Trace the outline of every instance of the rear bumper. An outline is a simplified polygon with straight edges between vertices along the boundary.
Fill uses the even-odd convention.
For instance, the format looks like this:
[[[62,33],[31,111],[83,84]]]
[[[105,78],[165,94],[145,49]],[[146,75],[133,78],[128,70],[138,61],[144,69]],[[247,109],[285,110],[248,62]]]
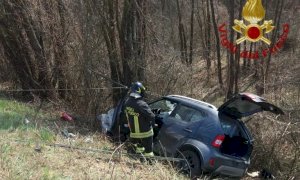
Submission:
[[[219,174],[234,177],[240,177],[244,176],[250,164],[250,159],[245,160],[245,159],[235,157],[231,156],[224,155],[219,153],[215,151],[209,159],[205,159],[207,160],[203,167],[204,171],[212,172],[214,174]],[[213,165],[208,162],[212,159],[214,160],[214,164]]]
[[[244,176],[245,172],[246,174],[246,169],[242,169],[228,166],[225,166],[221,165],[221,166],[217,168],[214,172],[214,173],[219,174],[220,174],[233,177],[240,177]]]

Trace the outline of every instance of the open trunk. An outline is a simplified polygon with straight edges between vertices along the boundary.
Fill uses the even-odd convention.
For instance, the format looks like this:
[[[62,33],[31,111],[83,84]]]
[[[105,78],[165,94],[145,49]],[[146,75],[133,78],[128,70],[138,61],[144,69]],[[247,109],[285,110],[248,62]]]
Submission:
[[[224,132],[225,137],[222,144],[220,148],[221,153],[233,156],[240,157],[249,158],[251,154],[253,148],[252,143],[252,138],[250,134],[242,121],[238,120],[244,117],[250,116],[256,113],[264,111],[268,111],[277,114],[284,114],[284,112],[279,108],[272,104],[268,103],[265,99],[254,94],[248,93],[239,93],[230,99],[218,108],[221,125]]]
[[[237,120],[232,119],[228,117],[222,117],[220,121],[221,123],[222,128],[224,132],[225,138],[220,148],[220,152],[227,155],[244,158],[249,158],[251,154],[253,147],[252,142],[252,138],[250,134],[245,127],[243,123]]]

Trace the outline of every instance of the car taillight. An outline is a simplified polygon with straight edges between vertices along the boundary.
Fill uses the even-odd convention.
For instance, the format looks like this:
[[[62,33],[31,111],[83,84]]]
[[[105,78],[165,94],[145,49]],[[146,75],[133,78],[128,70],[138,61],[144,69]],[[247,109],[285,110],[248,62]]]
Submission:
[[[217,135],[213,142],[212,141],[212,146],[216,148],[220,148],[221,145],[225,138],[225,136],[223,135]]]
[[[214,167],[215,163],[215,158],[211,158],[209,161],[209,165],[212,167]]]

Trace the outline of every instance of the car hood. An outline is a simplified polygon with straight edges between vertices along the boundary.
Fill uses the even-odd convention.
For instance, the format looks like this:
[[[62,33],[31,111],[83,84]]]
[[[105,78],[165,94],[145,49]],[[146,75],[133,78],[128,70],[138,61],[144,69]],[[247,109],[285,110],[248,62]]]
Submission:
[[[219,107],[218,110],[221,113],[223,113],[235,118],[240,118],[244,117],[249,116],[258,112],[265,111],[269,111],[275,114],[284,114],[284,112],[279,108],[274,105],[269,103],[263,98],[254,94],[250,93],[239,93]]]

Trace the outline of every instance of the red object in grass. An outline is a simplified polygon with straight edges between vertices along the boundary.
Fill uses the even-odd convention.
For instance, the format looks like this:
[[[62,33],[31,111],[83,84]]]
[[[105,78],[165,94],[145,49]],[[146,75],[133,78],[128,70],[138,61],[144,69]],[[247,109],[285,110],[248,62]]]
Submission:
[[[65,121],[74,121],[72,117],[68,114],[66,112],[62,112],[61,115],[61,119]]]

